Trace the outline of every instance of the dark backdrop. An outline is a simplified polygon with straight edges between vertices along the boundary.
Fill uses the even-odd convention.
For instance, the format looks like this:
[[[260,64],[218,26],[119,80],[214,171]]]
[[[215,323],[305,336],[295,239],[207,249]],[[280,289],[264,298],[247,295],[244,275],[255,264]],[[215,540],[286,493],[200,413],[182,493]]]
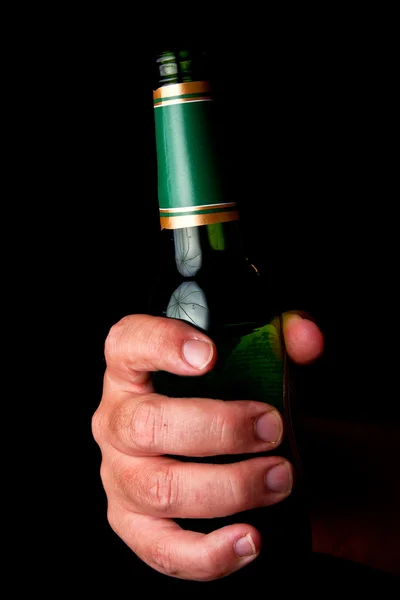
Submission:
[[[106,502],[99,475],[100,454],[91,436],[90,420],[100,401],[104,367],[103,346],[109,327],[125,314],[146,311],[146,299],[157,272],[158,238],[157,192],[152,103],[153,47],[132,46],[130,33],[107,28],[105,21],[99,31],[94,26],[71,38],[54,58],[49,55],[49,47],[43,48],[42,79],[35,78],[30,93],[41,109],[30,116],[34,133],[31,152],[35,156],[38,137],[45,148],[32,179],[39,198],[32,209],[41,226],[34,234],[35,254],[26,258],[36,278],[34,292],[39,298],[44,317],[35,321],[33,336],[46,341],[49,356],[47,366],[40,357],[39,382],[45,371],[49,400],[46,404],[46,436],[55,436],[53,457],[60,483],[53,522],[58,524],[51,536],[49,555],[54,555],[65,582],[82,574],[84,584],[121,577],[126,584],[142,573],[135,558],[110,529],[106,520]],[[244,44],[233,36],[213,45],[220,99],[226,106],[223,122],[226,144],[226,162],[232,173],[232,193],[240,204],[243,234],[249,255],[273,282],[282,309],[304,309],[316,317],[326,337],[326,353],[317,364],[307,369],[302,381],[302,411],[312,416],[344,417],[354,421],[382,418],[371,412],[375,399],[354,392],[360,372],[364,373],[371,361],[349,370],[342,356],[356,347],[352,328],[357,309],[349,290],[349,263],[354,263],[354,254],[343,241],[349,207],[357,211],[354,188],[346,184],[352,168],[352,95],[353,73],[343,53],[340,39],[321,28],[286,36],[284,28],[263,40],[258,34]],[[395,403],[387,402],[386,409],[396,415]],[[52,498],[45,507],[51,512]]]
[[[343,164],[338,149],[340,145],[340,91],[334,86],[335,68],[330,56],[315,56],[307,46],[295,55],[286,49],[271,57],[250,46],[246,52],[214,48],[219,99],[226,105],[223,127],[225,131],[226,151],[225,161],[232,178],[232,194],[240,204],[243,232],[249,255],[273,283],[283,311],[290,308],[306,309],[317,318],[327,337],[326,355],[308,380],[308,393],[304,397],[303,410],[324,415],[335,410],[336,327],[335,306],[339,281],[337,271],[337,204],[342,193]],[[85,368],[84,383],[80,382],[76,419],[80,419],[87,434],[85,441],[87,468],[84,494],[76,502],[83,502],[85,527],[78,532],[88,556],[93,558],[93,574],[103,571],[119,573],[141,573],[130,552],[111,531],[106,520],[106,504],[99,477],[99,453],[90,436],[90,419],[101,398],[101,380],[104,367],[102,352],[104,339],[111,324],[127,313],[146,311],[146,299],[157,272],[159,227],[158,220],[152,102],[151,53],[135,61],[105,47],[102,53],[86,57],[85,68],[80,69],[80,84],[73,89],[80,126],[78,154],[70,157],[73,170],[81,173],[85,186],[69,205],[69,217],[82,233],[71,241],[82,283],[82,292],[75,288],[76,272],[70,271],[73,302],[79,304],[84,329],[79,348]]]

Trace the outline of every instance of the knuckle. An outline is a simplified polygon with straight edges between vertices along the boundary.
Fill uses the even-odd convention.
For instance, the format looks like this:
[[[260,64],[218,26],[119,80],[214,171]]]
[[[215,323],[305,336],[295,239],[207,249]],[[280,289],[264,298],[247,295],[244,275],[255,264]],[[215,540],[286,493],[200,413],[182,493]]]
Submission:
[[[149,515],[164,516],[169,516],[173,511],[175,514],[178,501],[178,490],[176,472],[170,466],[160,465],[144,470],[143,465],[139,466],[133,466],[124,459],[114,461],[112,477],[114,482],[114,489],[118,496],[128,500],[129,505],[133,505],[138,509]]]
[[[165,574],[171,576],[178,575],[179,571],[177,567],[174,563],[172,552],[171,544],[168,539],[163,537],[163,538],[154,541],[149,550],[148,558],[155,568]]]
[[[131,347],[133,339],[136,349],[136,354],[148,357],[169,353],[174,346],[174,342],[179,336],[180,323],[176,323],[171,320],[166,318],[140,315],[129,315],[122,318],[116,323],[111,326],[105,339],[104,348],[105,357],[107,364],[117,361]]]
[[[169,352],[174,339],[176,339],[176,323],[172,320],[169,319],[157,318],[148,336],[147,341],[151,355],[164,355]]]
[[[106,425],[105,422],[105,415],[100,406],[95,412],[92,417],[91,422],[91,429],[93,437],[97,444],[100,446],[105,436]]]
[[[218,447],[220,452],[227,451],[232,451],[232,449],[236,447],[237,428],[234,416],[226,412],[223,414],[215,414],[212,420],[210,429],[212,437],[218,441]]]
[[[108,470],[106,467],[104,460],[102,460],[100,466],[100,480],[102,483],[104,488],[108,487],[107,486],[108,476]]]
[[[246,474],[245,467],[238,465],[232,465],[231,472],[225,481],[224,490],[223,490],[226,501],[229,505],[237,508],[238,510],[246,507],[249,501],[250,493],[248,484],[246,486]]]
[[[108,422],[108,426],[109,430],[113,437],[120,439],[122,439],[125,443],[129,443],[130,437],[130,428],[132,415],[131,414],[131,408],[128,402],[122,402],[115,406],[110,415]]]
[[[140,480],[138,476],[137,470],[126,464],[124,460],[116,460],[113,465],[113,478],[116,490],[121,495],[131,501],[135,499],[138,489],[138,484]]]
[[[147,478],[145,494],[147,502],[150,508],[156,510],[158,514],[168,515],[171,511],[175,510],[178,504],[178,483],[176,473],[176,471],[169,466],[164,466],[150,473]]]
[[[112,435],[122,441],[125,446],[125,450],[132,450],[143,453],[149,454],[162,452],[163,440],[161,436],[165,436],[167,428],[163,426],[164,414],[161,400],[143,397],[139,403],[126,402],[116,406],[109,419],[107,425]]]
[[[146,400],[139,403],[136,407],[131,417],[129,430],[128,434],[130,438],[130,443],[138,450],[143,452],[150,453],[159,451],[162,452],[162,444],[161,433],[164,429],[163,422],[163,410],[161,401],[157,400]]]
[[[104,347],[105,355],[107,362],[118,354],[118,348],[122,337],[127,325],[128,321],[128,317],[124,317],[119,321],[112,325],[108,332],[107,336],[105,340]]]

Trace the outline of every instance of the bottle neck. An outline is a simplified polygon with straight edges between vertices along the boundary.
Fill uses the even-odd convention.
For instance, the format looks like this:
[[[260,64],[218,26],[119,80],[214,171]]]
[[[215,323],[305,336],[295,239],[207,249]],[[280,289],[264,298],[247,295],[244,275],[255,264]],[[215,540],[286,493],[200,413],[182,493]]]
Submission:
[[[184,50],[166,50],[158,54],[156,60],[156,88],[162,87],[167,85],[191,82],[196,81],[209,81],[210,77],[209,61],[207,53],[186,49]]]
[[[239,216],[236,202],[227,196],[224,190],[224,184],[219,162],[219,151],[217,147],[215,104],[209,80],[204,78],[207,74],[207,58],[205,53],[191,53],[187,51],[168,51],[160,54],[157,59],[159,77],[158,82],[159,87],[154,91],[154,105],[158,182],[158,194],[161,228],[173,229],[177,228],[219,224],[237,220]]]

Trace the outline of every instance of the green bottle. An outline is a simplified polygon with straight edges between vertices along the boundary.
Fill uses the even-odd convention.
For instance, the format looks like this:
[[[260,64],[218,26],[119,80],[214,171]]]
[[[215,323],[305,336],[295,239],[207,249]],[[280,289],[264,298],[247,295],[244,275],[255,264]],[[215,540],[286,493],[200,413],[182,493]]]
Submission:
[[[208,397],[229,400],[251,399],[274,405],[285,418],[285,437],[275,454],[289,458],[297,472],[295,487],[290,497],[277,505],[253,510],[219,519],[177,520],[183,528],[207,533],[222,526],[237,522],[246,522],[255,526],[263,536],[263,549],[259,558],[239,572],[236,576],[248,575],[264,561],[287,568],[291,565],[298,565],[308,558],[311,548],[310,526],[303,497],[299,461],[291,421],[289,367],[282,338],[282,318],[273,303],[271,292],[255,267],[248,259],[241,238],[237,198],[227,197],[221,165],[223,141],[218,138],[218,104],[213,97],[206,53],[187,50],[171,50],[158,53],[156,60],[158,80],[153,94],[161,235],[161,261],[159,278],[151,298],[150,309],[151,314],[184,320],[210,336],[216,344],[218,353],[217,364],[209,374],[199,377],[180,377],[166,373],[157,373],[154,378],[156,392],[177,397]],[[174,457],[182,460],[209,462],[233,462],[247,457],[239,455],[204,459]]]

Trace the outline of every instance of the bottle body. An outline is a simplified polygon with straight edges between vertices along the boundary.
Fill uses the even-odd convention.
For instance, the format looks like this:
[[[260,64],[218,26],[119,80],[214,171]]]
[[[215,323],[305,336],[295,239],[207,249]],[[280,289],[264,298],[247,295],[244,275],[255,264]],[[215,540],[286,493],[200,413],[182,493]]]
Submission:
[[[149,309],[152,314],[184,320],[210,336],[216,344],[218,356],[216,364],[211,373],[198,377],[182,377],[160,372],[154,375],[155,390],[168,396],[181,397],[203,397],[227,400],[255,400],[275,406],[285,418],[285,438],[275,453],[290,459],[296,471],[300,469],[291,421],[290,379],[282,332],[282,319],[273,303],[273,290],[268,288],[255,267],[247,258],[241,240],[238,209],[235,201],[226,197],[218,168],[218,152],[213,135],[214,129],[213,101],[208,81],[187,81],[180,83],[173,78],[174,62],[169,60],[168,82],[154,92],[161,236],[161,261],[159,278],[151,299]],[[283,567],[290,563],[298,565],[311,549],[310,529],[300,485],[297,481],[292,495],[279,504],[217,519],[179,520],[181,527],[206,533],[231,523],[246,522],[255,526],[263,536],[263,549],[260,559]],[[190,459],[178,455],[175,459],[219,463],[244,460],[250,456],[232,455]],[[250,566],[237,576],[248,574],[255,566]]]

